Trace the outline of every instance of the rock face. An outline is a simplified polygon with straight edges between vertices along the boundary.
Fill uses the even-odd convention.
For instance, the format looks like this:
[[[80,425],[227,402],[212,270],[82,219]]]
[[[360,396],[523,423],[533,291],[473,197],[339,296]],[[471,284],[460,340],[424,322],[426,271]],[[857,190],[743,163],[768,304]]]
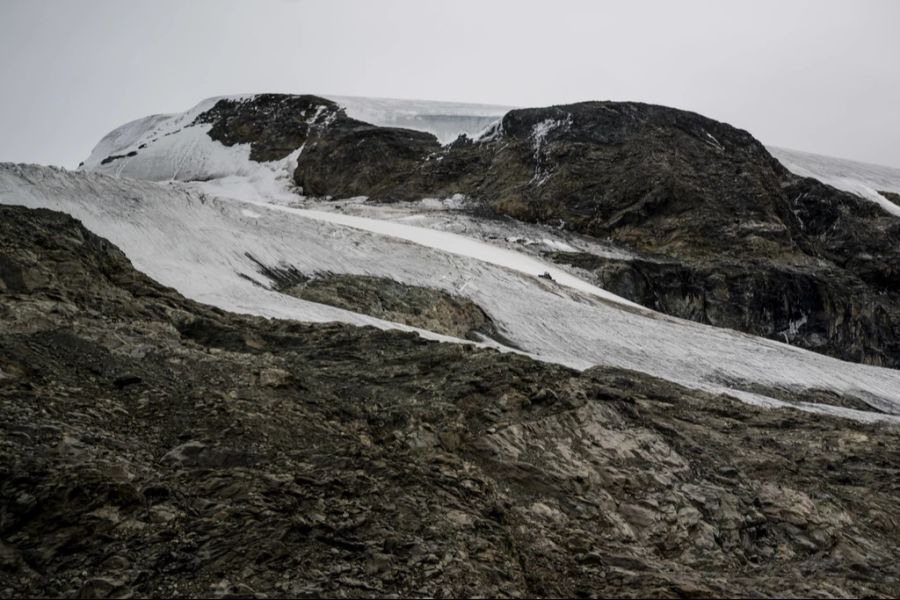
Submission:
[[[402,284],[388,278],[362,275],[328,273],[315,276],[282,288],[281,292],[310,301],[331,305],[451,336],[477,340],[480,336],[497,337],[497,330],[490,318],[478,305],[466,298],[453,296],[440,290]]]
[[[849,360],[891,367],[900,367],[900,221],[874,204],[811,179],[793,176],[748,133],[690,112],[638,103],[590,102],[571,105],[511,111],[477,142],[464,137],[444,147],[428,134],[368,125],[351,119],[335,108],[329,122],[307,137],[293,177],[306,194],[339,197],[365,195],[384,202],[463,193],[481,204],[479,211],[559,226],[618,243],[639,254],[638,260],[626,262],[595,257],[558,257],[563,262],[588,267],[598,283],[625,297],[670,314],[762,335]]]
[[[410,334],[331,324],[313,325],[236,316],[189,301],[134,270],[119,250],[62,214],[0,206],[0,590],[4,596],[407,596],[898,596],[900,573],[896,516],[900,510],[900,432],[893,426],[863,424],[790,410],[764,410],[631,372],[595,368],[584,373],[475,347],[429,342]]]
[[[254,97],[252,101],[238,101],[222,100],[196,118],[196,123],[208,123],[212,125],[208,133],[210,137],[228,146],[250,143],[250,159],[260,162],[278,160],[287,157],[290,153],[303,146],[308,139],[333,120],[339,109],[333,102],[316,96],[309,95],[291,96],[275,94],[264,94]]]
[[[430,134],[408,130],[379,127],[342,120],[338,127],[330,128],[300,156],[294,179],[306,194],[317,196],[351,197],[360,195],[393,196],[411,199],[419,195],[421,188],[411,175],[431,154],[440,148],[436,138]]]
[[[584,253],[555,252],[548,255],[553,261],[588,270],[605,289],[666,314],[767,337],[845,359],[881,365],[896,366],[896,357],[900,356],[900,315],[892,301],[873,296],[870,287],[839,269],[801,265],[780,266],[761,260],[734,262],[718,260],[695,261],[688,264],[668,258],[648,257],[629,260],[617,260]]]
[[[565,106],[510,111],[480,142],[463,139],[438,150],[406,174],[417,181],[394,190],[382,183],[369,196],[377,200],[393,200],[430,195],[465,194],[489,204],[500,213],[530,221],[554,222],[561,219],[577,231],[633,243],[643,249],[686,247],[699,253],[725,237],[742,237],[740,227],[750,227],[761,246],[775,252],[792,244],[787,220],[796,219],[780,199],[780,178],[790,176],[748,133],[694,114],[662,107],[632,103],[592,102]],[[353,146],[359,142],[337,131],[324,130],[321,136],[331,145]],[[306,176],[301,162],[294,177]],[[383,157],[360,157],[364,160],[383,160]]]
[[[897,259],[900,252],[900,222],[873,204],[810,179],[795,179],[783,189],[791,196],[792,211],[800,223],[792,235],[794,247],[774,256],[756,252],[748,240],[744,258],[738,255],[739,240],[722,241],[722,254],[691,255],[692,251],[670,250],[643,253],[644,257],[629,261],[555,253],[552,259],[590,270],[600,284],[613,292],[669,314],[784,341],[844,359],[894,368],[900,366],[900,278]]]
[[[211,109],[198,116],[197,123],[211,123],[210,137],[229,146],[242,143],[251,144],[250,159],[258,161],[280,160],[302,146],[294,179],[307,195],[349,197],[371,192],[390,193],[404,186],[407,173],[433,152],[441,148],[435,137],[429,134],[403,129],[378,127],[352,119],[335,103],[326,99],[310,95],[296,96],[264,94],[245,101],[221,100]]]

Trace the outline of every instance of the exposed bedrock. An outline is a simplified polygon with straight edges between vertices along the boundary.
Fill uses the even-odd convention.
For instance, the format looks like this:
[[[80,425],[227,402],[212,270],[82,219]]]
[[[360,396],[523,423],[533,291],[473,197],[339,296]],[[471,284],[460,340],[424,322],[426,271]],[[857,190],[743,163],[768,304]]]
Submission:
[[[860,280],[848,279],[842,271],[799,267],[779,267],[763,261],[744,263],[722,261],[690,263],[650,259],[616,260],[583,253],[556,252],[548,255],[554,261],[588,270],[597,284],[614,293],[664,313],[691,320],[759,335],[852,361],[883,366],[900,354],[900,319],[895,305],[879,295],[872,296]]]

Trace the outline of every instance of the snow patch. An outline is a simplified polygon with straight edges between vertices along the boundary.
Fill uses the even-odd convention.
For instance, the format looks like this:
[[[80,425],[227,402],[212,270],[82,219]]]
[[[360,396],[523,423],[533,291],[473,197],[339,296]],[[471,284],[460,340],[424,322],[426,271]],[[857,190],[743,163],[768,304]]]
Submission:
[[[546,119],[538,123],[533,126],[531,136],[534,153],[535,169],[531,181],[540,187],[549,177],[551,173],[548,169],[543,166],[543,149],[547,135],[556,129],[570,126],[572,122],[572,115],[570,114],[564,119]]]
[[[724,152],[725,150],[724,146],[711,134],[707,132],[705,132],[706,137],[708,138],[707,143],[709,144],[718,150]]]
[[[800,328],[808,322],[808,316],[804,313],[801,312],[801,316],[799,319],[793,320],[788,323],[788,327],[780,332],[783,336],[785,340],[785,343],[790,343],[799,332]]]
[[[542,243],[547,247],[552,250],[564,252],[578,252],[578,250],[569,244],[562,241],[547,238],[543,238]]]

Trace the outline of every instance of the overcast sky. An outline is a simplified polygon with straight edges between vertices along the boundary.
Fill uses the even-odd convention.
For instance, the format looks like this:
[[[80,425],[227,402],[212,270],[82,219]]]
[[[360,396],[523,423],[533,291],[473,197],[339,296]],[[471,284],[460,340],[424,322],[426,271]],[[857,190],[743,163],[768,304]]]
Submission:
[[[207,96],[251,92],[291,92],[445,100],[535,107],[591,99],[637,100],[690,109],[745,129],[769,144],[900,167],[900,0],[721,1],[493,1],[115,0],[0,0],[0,160],[76,166],[106,132],[125,122],[148,114],[183,111]]]

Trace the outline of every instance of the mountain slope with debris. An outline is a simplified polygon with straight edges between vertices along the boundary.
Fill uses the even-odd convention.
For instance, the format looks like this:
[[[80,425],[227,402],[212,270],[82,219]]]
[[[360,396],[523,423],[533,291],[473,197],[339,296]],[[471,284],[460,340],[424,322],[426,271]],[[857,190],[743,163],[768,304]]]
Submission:
[[[384,596],[669,596],[702,595],[895,596],[900,594],[895,516],[900,508],[898,427],[870,425],[788,409],[768,410],[621,369],[595,368],[582,373],[515,354],[422,339],[415,334],[336,324],[307,324],[235,315],[190,301],[134,270],[119,249],[59,212],[0,206],[0,324],[0,588],[5,596]]]

